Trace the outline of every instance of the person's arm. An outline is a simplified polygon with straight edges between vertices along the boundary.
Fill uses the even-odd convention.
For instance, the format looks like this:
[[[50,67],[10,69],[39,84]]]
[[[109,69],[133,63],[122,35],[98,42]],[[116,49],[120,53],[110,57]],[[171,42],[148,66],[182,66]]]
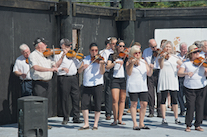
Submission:
[[[185,68],[181,67],[180,68],[177,73],[177,74],[179,77],[183,77],[187,75],[191,77],[192,77],[193,73],[194,72],[185,72]]]
[[[205,68],[205,73],[204,73],[207,78],[207,68]]]
[[[127,61],[126,65],[126,69],[127,75],[129,75],[130,76],[132,72],[134,64],[136,60],[137,59],[132,59],[131,61]]]
[[[108,59],[106,69],[110,69],[114,67],[115,65],[116,64],[111,62],[113,61],[109,60]]]
[[[152,76],[153,72],[154,65],[153,64],[149,64],[149,66],[147,62],[145,62],[147,71],[147,76],[150,76],[148,77]]]
[[[55,67],[57,67],[58,68],[61,64],[65,55],[66,55],[67,52],[68,54],[69,48],[66,49],[63,49],[63,53],[59,60],[56,62]]]
[[[38,65],[34,65],[33,68],[34,70],[42,72],[51,71],[52,72],[57,71],[59,70],[55,67],[49,68],[42,67]]]
[[[104,74],[105,72],[105,62],[106,61],[103,60],[99,61],[100,67],[100,74]]]
[[[84,64],[84,62],[82,62],[80,68],[79,66],[78,72],[79,74],[83,72],[83,70],[87,68],[89,65],[88,64]]]
[[[159,66],[160,64],[160,69],[162,69],[164,65],[164,56],[161,56],[158,60]]]

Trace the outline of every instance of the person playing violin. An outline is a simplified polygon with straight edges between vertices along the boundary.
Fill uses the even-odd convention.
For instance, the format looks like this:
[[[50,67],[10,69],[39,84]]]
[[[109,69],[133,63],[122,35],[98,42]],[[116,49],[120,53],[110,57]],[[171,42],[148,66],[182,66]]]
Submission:
[[[133,130],[147,129],[151,129],[150,128],[144,125],[144,119],[148,102],[148,93],[147,80],[147,76],[151,76],[153,72],[154,65],[152,64],[148,65],[146,61],[140,57],[142,57],[142,54],[140,48],[136,45],[135,45],[131,48],[130,53],[130,55],[134,57],[134,58],[128,60],[128,61],[126,64],[126,69],[128,77],[127,78],[127,91],[129,94],[131,102],[131,114],[133,122]],[[136,110],[138,98],[139,98],[140,102],[140,106],[141,106],[140,110],[139,121],[139,126],[137,125],[136,118]]]
[[[183,116],[185,115],[185,111],[184,96],[184,87],[183,83],[184,81],[184,77],[180,77],[178,76],[179,85],[178,100],[180,107],[180,111],[179,116]],[[177,55],[180,59],[182,62],[186,61],[187,48],[187,44],[185,42],[181,42],[179,46],[180,46],[180,53],[177,54]]]
[[[13,68],[13,71],[16,76],[20,76],[19,77],[21,80],[21,94],[22,98],[24,96],[28,96],[32,95],[32,80],[30,76],[29,69],[30,71],[29,65],[30,64],[26,63],[26,58],[27,60],[30,54],[30,48],[25,44],[21,44],[19,48],[21,52],[22,55],[17,58],[15,62],[15,64]]]
[[[161,106],[162,118],[162,124],[168,124],[165,118],[165,113],[166,107],[165,102],[166,104],[166,98],[169,90],[171,97],[172,107],[174,112],[175,122],[177,124],[181,123],[180,122],[178,119],[178,111],[177,96],[177,92],[179,89],[177,73],[177,65],[181,65],[182,63],[183,62],[171,54],[174,54],[174,50],[173,45],[171,41],[166,41],[164,45],[163,46],[163,51],[165,51],[166,52],[162,54],[158,60],[160,67],[160,71],[158,83],[158,87],[157,88],[158,92],[161,92]],[[166,59],[166,56],[168,56],[168,59]]]
[[[109,74],[109,70],[106,69],[105,73],[104,74],[104,85],[105,101],[105,112],[106,120],[111,120],[112,110],[112,97],[110,87],[111,80]],[[117,42],[117,38],[115,37],[110,37],[105,40],[105,44],[106,48],[100,51],[99,50],[99,54],[103,57],[104,57],[105,64],[106,63],[107,63],[109,56],[109,55],[114,53],[114,51],[113,50]]]
[[[114,126],[118,124],[124,125],[126,124],[123,121],[122,123],[122,118],[124,110],[125,105],[126,93],[126,79],[125,64],[127,60],[128,59],[122,58],[118,55],[123,52],[124,52],[124,50],[125,44],[123,40],[119,40],[116,49],[114,50],[114,54],[111,54],[108,59],[106,69],[112,69],[110,70],[111,78],[111,90],[113,103],[112,104],[113,114],[114,118],[114,122],[110,124],[112,125],[110,126]],[[119,115],[118,117],[118,113],[119,111]],[[118,119],[118,123],[117,122]]]
[[[153,53],[154,52],[156,52],[157,48],[157,44],[155,40],[156,39],[150,39],[149,42],[149,48],[145,49],[143,52],[143,58],[147,61],[148,65],[153,64],[154,64],[154,67],[152,76],[147,76],[147,80],[148,90],[149,88],[148,93],[149,94],[148,97],[149,113],[150,114],[146,117],[154,117],[154,113],[155,99],[155,92],[153,91],[156,91],[157,97],[157,117],[162,117],[161,114],[160,108],[161,100],[161,94],[157,92],[157,86],[159,77],[160,69],[158,61],[158,57],[154,56]]]
[[[69,49],[68,50],[64,49],[61,58],[55,63],[50,56],[50,58],[45,58],[43,54],[43,53],[46,49],[47,45],[45,39],[43,38],[36,38],[33,44],[35,46],[35,50],[30,54],[28,60],[29,58],[30,71],[30,75],[33,81],[32,80],[33,88],[33,95],[35,96],[39,96],[43,97],[48,98],[48,108],[50,108],[51,103],[51,99],[52,85],[51,81],[53,74],[53,72],[57,72],[58,70],[58,68],[62,62],[64,57],[68,51]],[[48,113],[50,116],[50,110],[48,109]],[[52,127],[48,127],[49,129]]]
[[[63,114],[63,119],[62,124],[65,125],[68,123],[69,119],[69,95],[71,96],[72,102],[72,107],[73,123],[82,123],[82,121],[78,118],[80,118],[79,109],[80,92],[78,82],[77,74],[77,70],[79,66],[80,63],[79,60],[74,57],[75,58],[67,58],[65,55],[61,64],[58,68],[58,70],[57,75],[58,75],[57,79],[58,91],[60,95],[61,106]],[[71,43],[68,39],[64,38],[65,39],[61,39],[60,44],[61,49],[71,49],[72,45],[72,41]],[[56,55],[55,54],[54,60],[57,61],[62,57],[63,53],[63,50],[60,54]]]
[[[200,126],[202,123],[203,119],[204,103],[206,92],[206,87],[207,83],[206,79],[207,73],[207,68],[200,66],[194,65],[194,61],[200,56],[199,54],[201,50],[201,49],[196,46],[196,45],[192,45],[188,47],[188,51],[187,55],[189,58],[189,60],[188,60],[182,64],[178,72],[178,76],[183,77],[185,77],[184,81],[185,93],[186,100],[187,106],[186,116],[185,119],[186,127],[185,131],[190,132],[194,115],[194,110],[195,112],[195,123],[194,121],[195,130],[199,131],[203,131],[203,130]]]
[[[104,82],[103,79],[103,75],[105,71],[105,64],[104,60],[100,60],[99,63],[99,64],[93,60],[92,62],[91,58],[97,56],[98,54],[98,45],[95,43],[91,43],[89,47],[90,55],[89,55],[84,58],[82,63],[79,69],[78,68],[78,73],[82,73],[83,71],[83,89],[81,102],[81,106],[82,112],[84,119],[84,126],[78,129],[81,130],[85,130],[89,129],[89,118],[88,120],[90,102],[91,96],[92,94],[94,97],[94,104],[95,118],[94,125],[92,129],[95,130],[99,129],[98,128],[98,123],[100,115],[101,107],[101,102],[103,86]]]

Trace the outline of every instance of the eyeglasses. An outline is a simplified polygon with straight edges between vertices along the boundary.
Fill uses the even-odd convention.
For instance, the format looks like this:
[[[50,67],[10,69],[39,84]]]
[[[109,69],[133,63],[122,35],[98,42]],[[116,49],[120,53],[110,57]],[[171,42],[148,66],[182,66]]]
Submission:
[[[191,52],[195,54],[199,52],[201,52],[199,50],[197,51]]]
[[[116,45],[116,43],[111,43],[112,45]]]
[[[141,54],[141,52],[136,52],[133,54]]]
[[[157,47],[158,46],[155,46],[150,48],[154,48],[153,49]]]
[[[117,45],[120,47],[125,47],[125,45]]]
[[[91,50],[92,52],[96,51],[94,52],[98,52],[98,49],[93,50],[95,49]]]

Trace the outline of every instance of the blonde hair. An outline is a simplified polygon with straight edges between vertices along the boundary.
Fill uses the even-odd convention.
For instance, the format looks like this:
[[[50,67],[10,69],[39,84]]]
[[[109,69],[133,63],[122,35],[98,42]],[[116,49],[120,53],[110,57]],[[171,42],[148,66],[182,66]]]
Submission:
[[[166,46],[166,45],[170,44],[171,48],[171,53],[174,54],[174,47],[171,41],[166,41],[163,46],[162,48],[163,50]]]
[[[133,54],[136,52],[141,52],[141,50],[139,46],[136,45],[132,46],[132,47],[129,53],[129,54],[134,57]],[[140,57],[141,59],[142,56],[142,52]]]

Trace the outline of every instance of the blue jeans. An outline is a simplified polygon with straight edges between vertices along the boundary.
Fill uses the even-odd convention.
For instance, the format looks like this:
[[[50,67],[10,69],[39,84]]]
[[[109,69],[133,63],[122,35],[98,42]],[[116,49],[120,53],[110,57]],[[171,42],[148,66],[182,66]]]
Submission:
[[[22,80],[21,87],[22,91],[21,95],[22,97],[27,96],[31,96],[32,94],[32,81],[28,80],[24,80],[23,82]]]

